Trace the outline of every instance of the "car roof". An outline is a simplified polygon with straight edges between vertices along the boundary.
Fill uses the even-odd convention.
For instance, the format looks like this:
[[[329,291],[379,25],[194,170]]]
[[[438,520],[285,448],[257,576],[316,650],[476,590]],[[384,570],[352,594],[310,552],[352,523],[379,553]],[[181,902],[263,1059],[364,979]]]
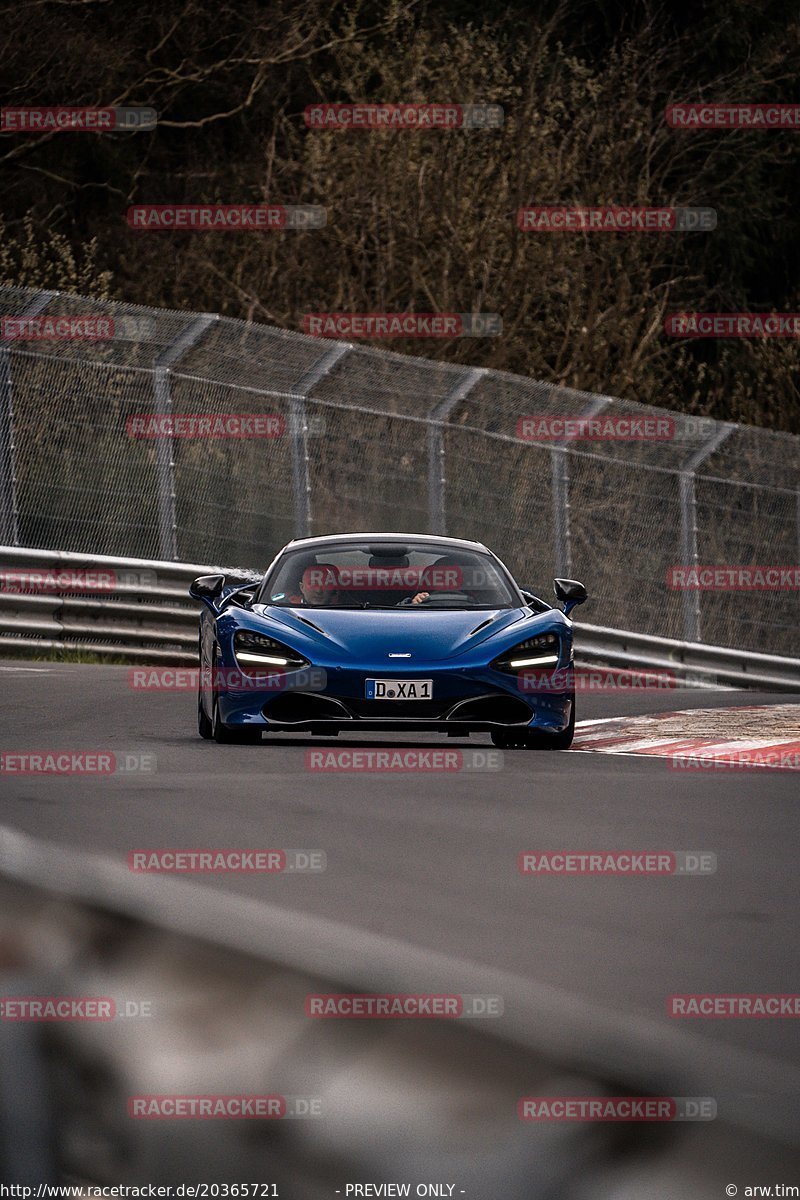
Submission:
[[[432,535],[413,533],[352,533],[334,534],[291,540],[285,548],[312,547],[323,543],[352,541],[389,542],[419,542],[453,547],[457,546],[473,548],[491,553],[483,543],[440,535]]]

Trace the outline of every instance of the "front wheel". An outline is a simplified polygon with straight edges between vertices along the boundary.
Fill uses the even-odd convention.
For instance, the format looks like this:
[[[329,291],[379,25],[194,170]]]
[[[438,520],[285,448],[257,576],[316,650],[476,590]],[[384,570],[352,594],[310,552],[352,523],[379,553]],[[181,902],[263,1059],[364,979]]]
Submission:
[[[261,741],[261,729],[245,726],[231,727],[224,724],[220,718],[218,698],[215,694],[213,707],[212,736],[217,744],[254,744]]]
[[[198,710],[198,730],[200,737],[207,740],[213,738],[213,729],[212,722],[207,715],[203,706],[203,660],[202,639],[200,639],[198,646],[199,663],[198,680],[198,692],[197,696]]]
[[[575,694],[573,690],[569,695],[570,705],[570,716],[568,724],[564,730],[554,734],[532,731],[532,748],[547,750],[566,750],[570,748],[574,739],[576,715]]]
[[[531,744],[530,739],[530,733],[526,727],[506,729],[491,732],[491,739],[494,746],[504,749],[521,748],[529,748]]]
[[[524,748],[544,750],[568,750],[574,739],[576,714],[575,705],[575,695],[574,691],[569,694],[570,706],[570,714],[569,723],[563,731],[554,734],[530,728],[502,730],[490,733],[494,745],[501,748]]]
[[[200,737],[207,740],[213,738],[213,727],[212,722],[205,713],[202,702],[202,697],[198,694],[198,730]]]

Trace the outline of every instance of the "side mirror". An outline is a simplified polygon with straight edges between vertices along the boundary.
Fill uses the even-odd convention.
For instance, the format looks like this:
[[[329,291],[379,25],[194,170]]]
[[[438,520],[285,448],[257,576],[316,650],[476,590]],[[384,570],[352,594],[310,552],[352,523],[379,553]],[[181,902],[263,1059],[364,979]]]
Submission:
[[[588,595],[586,587],[580,581],[556,578],[554,582],[554,592],[556,597],[564,606],[564,615],[568,616],[574,607],[585,602]]]
[[[194,598],[210,604],[219,597],[225,585],[225,576],[221,574],[215,574],[196,578],[189,587],[189,594]]]

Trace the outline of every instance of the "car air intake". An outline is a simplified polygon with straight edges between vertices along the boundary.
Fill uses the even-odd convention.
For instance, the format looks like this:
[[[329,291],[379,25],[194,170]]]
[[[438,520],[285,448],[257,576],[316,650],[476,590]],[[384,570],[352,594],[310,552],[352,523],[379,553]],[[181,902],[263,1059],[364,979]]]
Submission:
[[[511,696],[484,696],[460,702],[449,714],[449,719],[455,721],[469,721],[492,722],[505,725],[514,725],[527,724],[533,715],[529,706],[521,699]]]
[[[261,712],[269,721],[277,723],[296,724],[317,720],[348,720],[351,716],[343,704],[331,698],[317,694],[292,691],[283,693],[265,705]]]

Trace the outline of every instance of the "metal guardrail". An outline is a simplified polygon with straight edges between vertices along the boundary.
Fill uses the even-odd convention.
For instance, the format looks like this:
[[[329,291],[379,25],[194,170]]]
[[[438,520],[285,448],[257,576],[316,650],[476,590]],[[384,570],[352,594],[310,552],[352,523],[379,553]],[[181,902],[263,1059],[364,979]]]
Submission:
[[[575,627],[576,658],[582,664],[586,663],[673,673],[678,681],[688,686],[731,688],[756,688],[773,691],[800,691],[800,659],[762,654],[671,639],[582,624]]]
[[[195,664],[199,605],[187,595],[188,584],[198,575],[219,571],[245,578],[260,578],[260,572],[251,569],[7,547],[0,547],[0,573],[37,570],[55,572],[59,570],[105,572],[109,577],[108,586],[94,593],[27,593],[0,589],[0,655],[15,655],[76,652],[154,663]],[[775,691],[800,691],[800,660],[665,638],[575,622],[576,665],[639,669],[674,675],[676,682],[695,687],[750,688]]]
[[[7,585],[0,592],[0,655],[82,652],[93,655],[139,661],[196,664],[199,605],[188,596],[188,586],[196,576],[217,569],[200,565],[0,546],[0,572],[26,572],[91,571],[109,576],[98,590],[49,590],[45,580],[40,591],[23,592]],[[257,577],[257,573],[233,568],[218,568],[229,573]]]

